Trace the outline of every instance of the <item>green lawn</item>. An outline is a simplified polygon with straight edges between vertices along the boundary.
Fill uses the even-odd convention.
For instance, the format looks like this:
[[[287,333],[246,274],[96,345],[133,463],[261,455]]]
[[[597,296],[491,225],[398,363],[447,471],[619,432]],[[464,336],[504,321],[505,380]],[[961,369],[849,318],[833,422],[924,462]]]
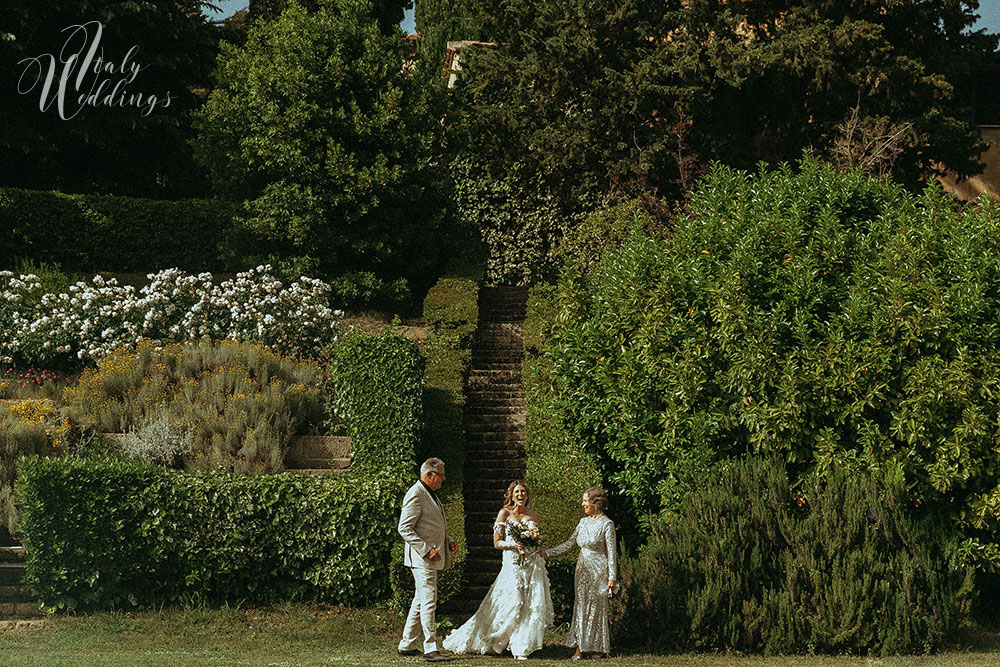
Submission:
[[[0,665],[64,665],[68,666],[179,665],[425,665],[419,658],[398,658],[394,655],[402,620],[393,610],[356,610],[314,605],[285,605],[271,608],[169,608],[158,611],[135,613],[100,613],[87,616],[57,616],[31,628],[0,631]],[[971,631],[961,647],[937,656],[902,657],[879,660],[862,658],[793,656],[765,658],[722,655],[624,656],[614,658],[607,664],[712,667],[727,665],[762,667],[883,665],[887,667],[916,666],[1000,665],[1000,631]],[[550,644],[527,664],[532,665],[565,665],[571,651],[558,645],[559,634],[552,632]],[[516,663],[511,657],[457,657],[452,664],[513,667]]]

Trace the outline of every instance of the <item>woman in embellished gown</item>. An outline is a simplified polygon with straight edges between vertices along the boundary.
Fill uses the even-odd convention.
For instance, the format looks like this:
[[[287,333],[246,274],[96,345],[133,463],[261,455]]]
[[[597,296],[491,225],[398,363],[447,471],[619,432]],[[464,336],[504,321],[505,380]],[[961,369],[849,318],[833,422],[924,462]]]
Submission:
[[[525,547],[513,538],[513,531],[538,529],[538,514],[529,507],[530,493],[523,481],[517,480],[509,485],[503,505],[494,524],[494,547],[503,550],[501,570],[477,611],[468,621],[449,635],[442,644],[446,650],[456,653],[500,654],[507,648],[518,659],[526,659],[528,655],[542,647],[545,628],[553,623],[553,608],[550,595],[550,585],[544,560],[535,549]]]
[[[593,653],[592,658],[606,657],[610,650],[610,641],[608,621],[608,597],[617,590],[616,576],[617,560],[614,522],[603,513],[607,500],[606,491],[595,487],[587,490],[583,495],[581,504],[585,515],[565,542],[541,553],[546,557],[556,556],[576,546],[581,547],[575,573],[575,594],[571,625],[565,641],[566,646],[577,647],[572,659],[580,660],[583,653]]]

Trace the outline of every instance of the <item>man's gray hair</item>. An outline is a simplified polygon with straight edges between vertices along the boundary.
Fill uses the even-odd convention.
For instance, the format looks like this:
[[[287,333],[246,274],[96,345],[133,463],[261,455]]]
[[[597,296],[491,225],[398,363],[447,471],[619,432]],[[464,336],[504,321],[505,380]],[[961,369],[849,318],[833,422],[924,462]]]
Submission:
[[[430,472],[436,472],[438,468],[444,466],[444,461],[436,457],[430,457],[421,465],[420,472],[420,477]]]

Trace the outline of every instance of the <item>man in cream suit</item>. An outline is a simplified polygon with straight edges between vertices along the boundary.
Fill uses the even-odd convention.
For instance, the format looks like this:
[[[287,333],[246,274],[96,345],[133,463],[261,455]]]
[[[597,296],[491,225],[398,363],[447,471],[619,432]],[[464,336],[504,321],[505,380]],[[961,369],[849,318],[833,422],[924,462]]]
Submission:
[[[415,584],[415,592],[398,649],[399,656],[419,656],[418,641],[423,637],[423,657],[429,661],[441,661],[449,659],[438,652],[436,632],[437,573],[450,567],[452,557],[457,551],[458,546],[448,535],[443,507],[436,495],[445,479],[445,464],[440,458],[430,458],[421,465],[419,480],[404,495],[398,530],[404,541],[404,564],[411,569]]]

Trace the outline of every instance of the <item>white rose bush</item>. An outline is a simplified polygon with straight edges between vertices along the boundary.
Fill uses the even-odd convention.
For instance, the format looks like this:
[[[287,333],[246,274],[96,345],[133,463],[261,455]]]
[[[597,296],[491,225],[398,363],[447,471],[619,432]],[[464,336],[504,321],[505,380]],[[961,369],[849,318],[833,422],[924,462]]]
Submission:
[[[115,349],[149,339],[160,345],[204,338],[236,340],[264,344],[284,354],[299,356],[312,348],[335,342],[342,311],[329,308],[330,287],[324,282],[302,276],[286,287],[272,272],[271,265],[262,265],[216,285],[210,272],[191,275],[175,267],[147,275],[151,282],[137,291],[134,287],[95,275],[91,282],[76,282],[64,293],[42,294],[41,280],[35,275],[15,276],[12,272],[0,270],[0,363],[32,363],[46,366],[75,361],[96,362]]]

